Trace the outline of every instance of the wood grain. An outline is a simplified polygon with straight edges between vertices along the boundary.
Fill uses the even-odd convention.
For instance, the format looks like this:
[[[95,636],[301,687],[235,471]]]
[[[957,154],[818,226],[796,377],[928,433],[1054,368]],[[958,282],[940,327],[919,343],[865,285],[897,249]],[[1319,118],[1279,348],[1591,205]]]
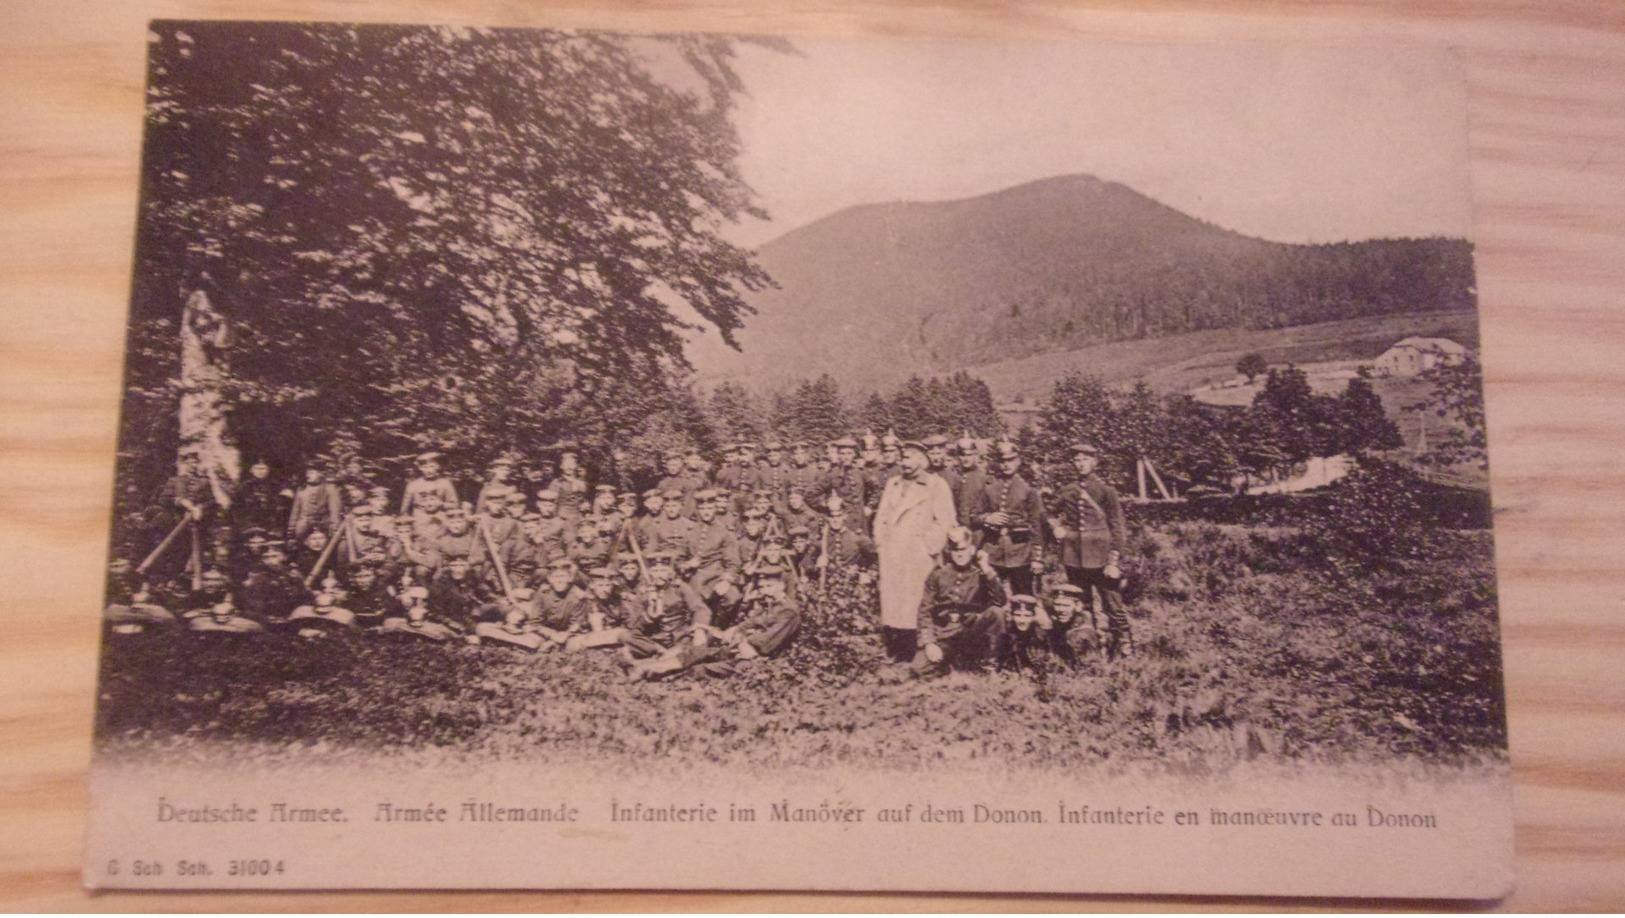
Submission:
[[[151,18],[271,18],[770,31],[807,34],[1072,36],[1124,40],[1448,45],[1460,50],[1470,84],[1472,169],[1512,744],[1517,784],[1518,892],[1500,907],[1521,910],[1625,908],[1625,403],[1625,7],[1616,0],[1410,0],[1322,3],[1239,0],[1129,4],[951,0],[888,4],[811,0],[540,3],[357,0],[321,2],[84,2],[30,0],[9,4],[0,42],[0,309],[0,602],[6,634],[0,641],[0,903],[13,909],[496,910],[1109,910],[1255,908],[1261,904],[1206,900],[673,894],[291,895],[86,895],[78,889],[98,623],[139,153],[145,21]],[[1297,909],[1350,903],[1292,902]]]

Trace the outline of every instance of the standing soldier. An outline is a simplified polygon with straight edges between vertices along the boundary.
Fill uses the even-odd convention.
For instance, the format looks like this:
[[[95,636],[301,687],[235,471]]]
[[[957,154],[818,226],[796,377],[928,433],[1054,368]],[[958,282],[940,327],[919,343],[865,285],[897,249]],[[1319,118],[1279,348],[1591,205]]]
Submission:
[[[716,472],[715,483],[718,487],[731,491],[738,490],[745,482],[745,476],[750,470],[743,460],[743,453],[740,443],[731,443],[724,448],[724,465]]]
[[[1021,459],[1017,447],[1006,439],[995,445],[992,476],[982,480],[981,487],[969,495],[965,516],[974,530],[979,548],[985,549],[993,565],[1012,593],[1032,595],[1036,574],[1042,570],[1041,531],[1044,510],[1041,495],[1020,473]]]
[[[966,509],[971,495],[981,490],[988,476],[987,471],[983,469],[981,452],[976,441],[967,434],[957,442],[960,477],[960,483],[955,495],[957,508],[960,515],[960,524],[968,527],[972,525],[966,514]]]
[[[833,442],[836,458],[825,482],[828,492],[841,496],[847,506],[856,510],[865,506],[865,479],[863,467],[859,466],[857,441],[850,437],[843,437]]]
[[[649,550],[665,551],[676,557],[686,550],[695,522],[684,514],[683,493],[678,488],[664,490],[662,497],[661,514],[649,527],[651,538],[643,547]]]
[[[266,533],[278,532],[289,517],[291,493],[285,489],[272,477],[269,464],[263,459],[255,459],[249,464],[247,476],[242,479],[232,498],[232,529],[239,536],[256,529]]]
[[[407,482],[403,490],[401,514],[412,514],[418,509],[421,497],[429,493],[437,494],[439,507],[449,507],[459,505],[460,499],[451,480],[441,474],[441,453],[430,451],[419,454],[415,461],[418,476]]]
[[[561,454],[559,462],[559,474],[546,486],[556,494],[559,515],[566,519],[573,519],[579,515],[579,503],[587,495],[588,485],[580,467],[577,454],[573,451],[566,451]]]
[[[677,499],[681,506],[681,516],[689,516],[693,511],[693,494],[696,489],[694,479],[687,474],[684,463],[683,453],[675,448],[664,453],[665,474],[659,481],[657,485],[669,502],[671,492],[675,492],[679,495]]]
[[[286,530],[294,543],[302,543],[313,529],[319,529],[329,536],[333,535],[342,517],[342,498],[339,488],[327,480],[327,471],[319,464],[312,463],[306,470],[306,483],[295,494]]]
[[[1079,442],[1070,448],[1077,479],[1058,490],[1049,515],[1050,533],[1052,540],[1051,555],[1059,561],[1068,581],[1082,589],[1085,604],[1091,604],[1090,591],[1098,593],[1107,622],[1106,650],[1110,658],[1133,655],[1133,643],[1129,622],[1121,594],[1123,577],[1120,565],[1125,538],[1125,524],[1119,496],[1115,489],[1095,475],[1099,451],[1093,443]]]
[[[956,500],[960,492],[962,480],[958,467],[949,460],[950,440],[945,434],[937,433],[927,437],[922,441],[927,448],[928,464],[928,471],[942,478],[949,486],[951,494],[955,495]]]
[[[533,543],[541,547],[548,559],[564,556],[573,537],[573,533],[566,520],[559,515],[559,494],[551,488],[544,488],[536,493],[537,516],[536,531],[532,538]]]
[[[696,569],[689,582],[703,596],[708,594],[712,585],[719,577],[736,571],[740,564],[739,549],[736,536],[717,515],[716,493],[708,488],[695,493],[697,519],[689,531],[684,547],[687,558],[691,559]]]
[[[487,481],[483,484],[475,502],[475,513],[486,513],[493,493],[499,493],[505,498],[512,489],[510,479],[514,464],[512,458],[505,456],[498,456],[491,464],[488,472]]]
[[[783,461],[783,444],[777,440],[772,440],[765,445],[766,457],[764,462],[757,468],[753,484],[754,490],[759,494],[766,494],[775,507],[782,503],[787,486],[789,468]]]
[[[806,443],[797,441],[791,445],[790,464],[786,473],[784,489],[778,496],[780,516],[785,517],[784,509],[787,505],[790,491],[800,490],[807,497],[816,497],[822,494],[826,487],[824,471],[811,461],[811,454]]]

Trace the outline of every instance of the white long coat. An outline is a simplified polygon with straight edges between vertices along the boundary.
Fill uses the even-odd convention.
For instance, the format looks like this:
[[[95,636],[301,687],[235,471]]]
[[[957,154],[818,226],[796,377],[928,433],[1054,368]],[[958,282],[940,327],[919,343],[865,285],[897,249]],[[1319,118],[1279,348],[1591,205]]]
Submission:
[[[918,480],[911,481],[900,474],[887,481],[874,518],[874,536],[878,555],[881,622],[885,627],[910,629],[916,628],[926,580],[944,546],[948,530],[957,524],[952,493],[947,483],[934,473],[923,472]]]

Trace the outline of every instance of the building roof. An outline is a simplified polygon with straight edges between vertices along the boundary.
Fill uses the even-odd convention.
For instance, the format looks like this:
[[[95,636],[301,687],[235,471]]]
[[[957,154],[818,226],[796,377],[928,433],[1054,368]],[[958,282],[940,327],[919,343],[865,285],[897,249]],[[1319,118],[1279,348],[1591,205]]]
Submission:
[[[1423,337],[1407,337],[1394,344],[1391,348],[1411,348],[1421,351],[1437,351],[1445,354],[1456,355],[1464,355],[1468,351],[1464,346],[1448,339]]]

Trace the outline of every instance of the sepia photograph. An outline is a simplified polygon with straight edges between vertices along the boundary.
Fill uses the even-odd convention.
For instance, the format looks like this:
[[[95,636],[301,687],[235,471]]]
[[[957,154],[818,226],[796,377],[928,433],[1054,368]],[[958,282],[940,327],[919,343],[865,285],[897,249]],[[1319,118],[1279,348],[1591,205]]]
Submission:
[[[154,21],[147,36],[148,82],[98,687],[87,885],[97,888],[716,888],[1497,897],[1511,888],[1511,803],[1467,146],[1467,97],[1457,58],[1441,50],[599,32],[435,26]]]

